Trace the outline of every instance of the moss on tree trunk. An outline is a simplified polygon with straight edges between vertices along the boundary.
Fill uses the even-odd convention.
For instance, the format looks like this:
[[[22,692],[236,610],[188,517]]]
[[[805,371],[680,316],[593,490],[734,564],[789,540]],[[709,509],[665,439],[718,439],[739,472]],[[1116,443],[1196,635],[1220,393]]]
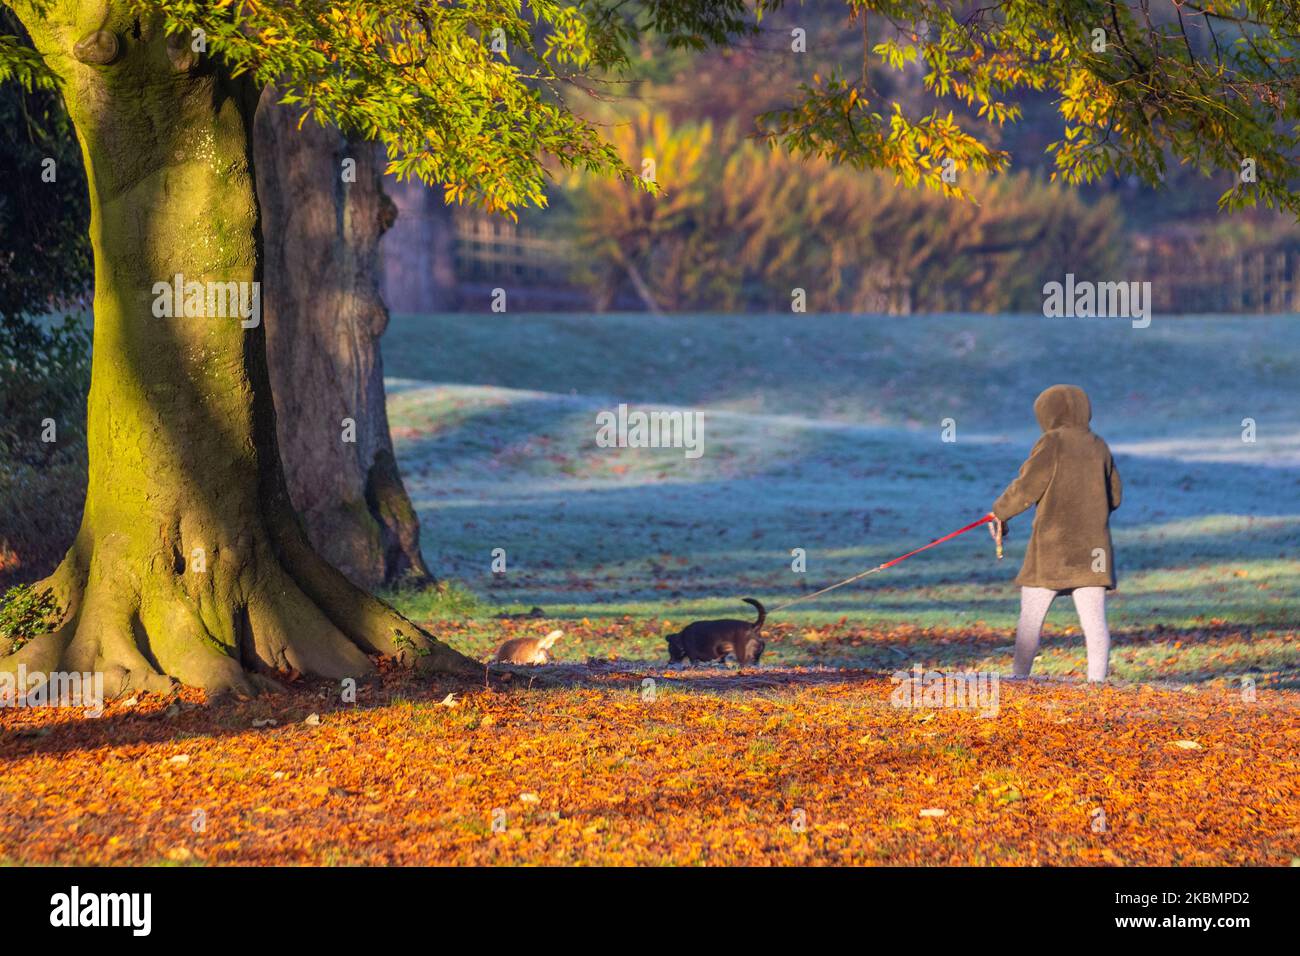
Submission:
[[[118,5],[43,4],[41,15],[16,5],[37,46],[64,82],[64,97],[80,138],[89,178],[95,267],[94,350],[88,417],[89,482],[84,517],[74,546],[49,581],[68,611],[61,627],[0,662],[0,669],[103,671],[108,694],[170,686],[170,677],[212,692],[253,692],[282,672],[357,678],[373,670],[373,655],[393,655],[412,665],[468,673],[476,666],[359,589],[311,550],[289,498],[279,459],[262,324],[246,329],[238,316],[155,317],[156,282],[260,283],[261,245],[250,136],[258,91],[163,35],[159,24],[134,19]]]

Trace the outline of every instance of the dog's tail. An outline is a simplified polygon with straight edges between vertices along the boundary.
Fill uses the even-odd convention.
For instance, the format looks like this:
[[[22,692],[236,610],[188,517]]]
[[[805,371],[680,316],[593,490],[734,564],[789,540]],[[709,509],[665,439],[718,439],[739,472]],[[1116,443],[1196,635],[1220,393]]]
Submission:
[[[563,631],[558,629],[552,631],[538,642],[538,647],[542,650],[549,650],[563,635]]]
[[[755,631],[759,630],[762,626],[766,617],[766,611],[762,603],[757,600],[750,598],[741,599],[756,608],[759,616],[752,626]]]

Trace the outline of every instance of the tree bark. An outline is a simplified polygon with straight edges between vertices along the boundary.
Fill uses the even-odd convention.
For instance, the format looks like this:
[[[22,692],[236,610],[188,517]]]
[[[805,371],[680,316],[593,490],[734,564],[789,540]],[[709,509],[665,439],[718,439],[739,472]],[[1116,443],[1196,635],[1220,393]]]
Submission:
[[[255,120],[254,152],[265,249],[265,318],[268,356],[280,445],[291,501],[303,519],[311,545],[355,583],[369,590],[382,586],[426,584],[433,581],[420,552],[418,520],[398,472],[387,420],[379,339],[388,324],[388,313],[378,289],[379,244],[397,211],[382,189],[382,164],[376,144],[349,140],[336,130],[309,120],[299,128],[300,110],[278,104],[277,90],[265,90]]]
[[[389,655],[423,668],[475,673],[478,667],[349,582],[311,548],[292,506],[280,463],[262,323],[246,328],[238,317],[157,318],[159,282],[238,283],[252,291],[262,279],[262,252],[251,140],[258,90],[163,35],[159,19],[135,20],[123,4],[105,3],[91,17],[82,3],[63,1],[16,7],[36,46],[63,81],[65,101],[81,142],[89,182],[95,271],[93,376],[88,399],[88,492],[83,522],[67,558],[47,581],[66,610],[61,626],[0,661],[3,671],[101,671],[108,695],[171,687],[170,677],[211,692],[254,693],[278,674],[304,673],[329,678],[360,677],[374,670],[373,655]]]

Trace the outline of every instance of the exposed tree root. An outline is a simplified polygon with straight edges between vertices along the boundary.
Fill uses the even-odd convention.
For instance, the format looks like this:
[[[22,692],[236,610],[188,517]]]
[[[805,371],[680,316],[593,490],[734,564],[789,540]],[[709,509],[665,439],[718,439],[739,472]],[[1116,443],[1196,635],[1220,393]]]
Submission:
[[[140,691],[168,692],[176,680],[215,695],[226,693],[248,696],[279,687],[276,676],[306,675],[334,679],[363,679],[375,673],[375,656],[386,656],[423,671],[477,676],[480,666],[438,641],[385,604],[355,587],[307,545],[299,529],[288,524],[280,528],[285,545],[276,556],[269,547],[253,547],[251,561],[234,559],[234,549],[212,551],[203,570],[187,567],[176,549],[162,549],[143,563],[111,535],[87,546],[85,530],[58,569],[37,587],[50,587],[66,611],[57,629],[32,639],[16,653],[0,659],[0,671],[16,673],[22,664],[29,677],[60,672],[102,672],[105,695],[110,698]]]

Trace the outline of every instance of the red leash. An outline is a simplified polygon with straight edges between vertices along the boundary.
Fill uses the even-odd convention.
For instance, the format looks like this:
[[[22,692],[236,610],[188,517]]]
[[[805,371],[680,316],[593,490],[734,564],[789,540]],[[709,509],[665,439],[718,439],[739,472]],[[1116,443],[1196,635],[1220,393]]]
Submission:
[[[773,608],[770,613],[774,613],[801,601],[808,600],[858,580],[866,576],[889,568],[913,556],[992,521],[996,521],[997,517],[990,512],[979,519],[968,524],[961,528],[934,540],[916,549],[875,567],[812,593],[799,597]],[[997,543],[998,547],[998,558],[1003,557],[1000,538]]]
[[[984,524],[996,519],[993,513],[988,513],[982,518],[910,552],[881,565],[873,570],[882,570],[897,564],[908,558],[969,531]]]

